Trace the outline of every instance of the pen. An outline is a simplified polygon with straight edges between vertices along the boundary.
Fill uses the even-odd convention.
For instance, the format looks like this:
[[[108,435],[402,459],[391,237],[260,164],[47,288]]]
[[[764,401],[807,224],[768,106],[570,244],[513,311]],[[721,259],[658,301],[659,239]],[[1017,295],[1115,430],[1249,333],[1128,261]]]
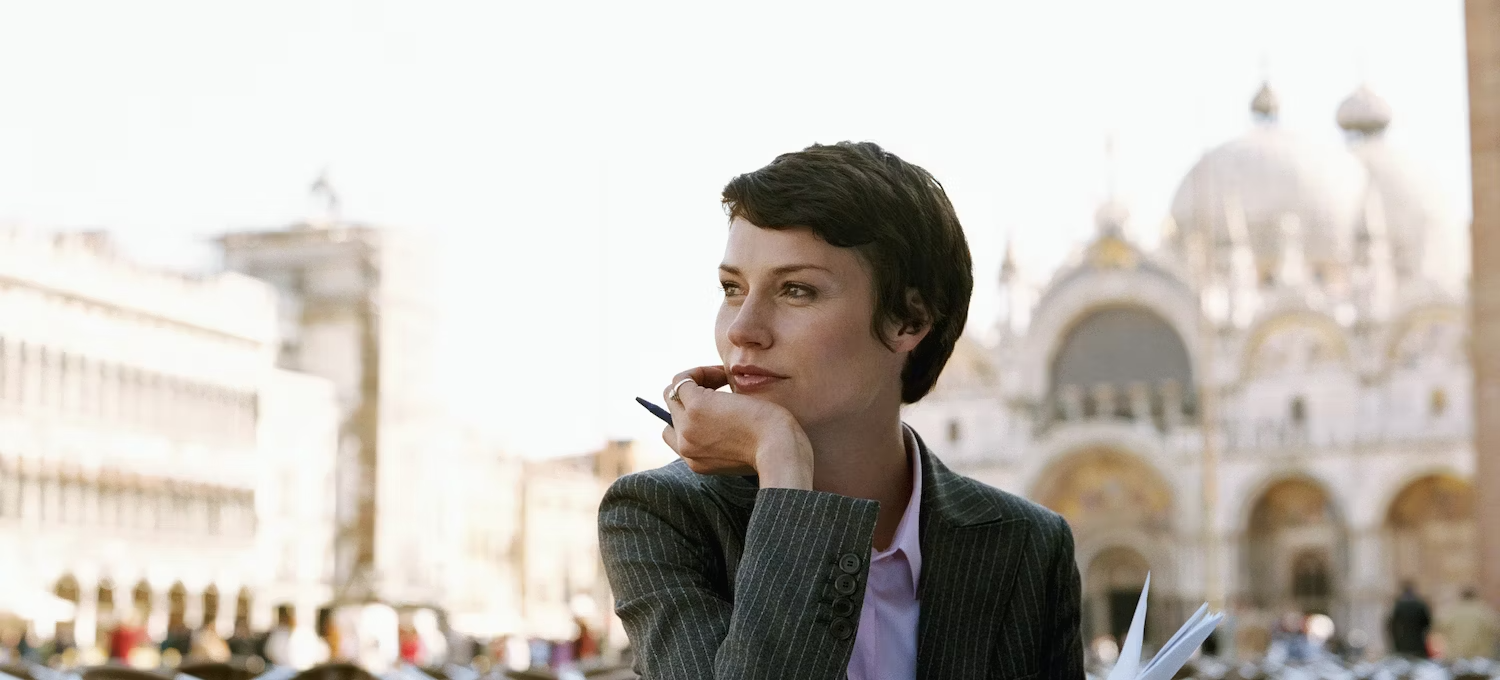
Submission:
[[[635,400],[651,413],[661,419],[669,426],[673,426],[672,416],[667,410],[648,401],[637,396]]]

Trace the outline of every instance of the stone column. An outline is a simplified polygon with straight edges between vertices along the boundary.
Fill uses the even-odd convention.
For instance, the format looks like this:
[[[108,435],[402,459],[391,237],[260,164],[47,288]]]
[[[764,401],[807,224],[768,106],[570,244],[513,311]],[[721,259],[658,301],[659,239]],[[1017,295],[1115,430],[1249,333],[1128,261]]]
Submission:
[[[1151,426],[1151,398],[1149,385],[1143,381],[1132,381],[1126,385],[1126,391],[1131,418],[1137,425]]]
[[[1059,390],[1058,396],[1062,410],[1064,419],[1072,421],[1081,420],[1084,416],[1084,393],[1082,387],[1070,384],[1062,386]]]
[[[215,622],[217,633],[226,639],[233,635],[236,612],[238,605],[238,598],[239,588],[237,584],[229,587],[222,583],[218,585],[219,598]]]
[[[195,631],[205,623],[203,619],[204,612],[202,590],[200,589],[196,592],[189,590],[185,596],[184,609],[184,624],[191,629]]]
[[[1115,418],[1118,408],[1117,391],[1113,383],[1096,383],[1090,391],[1095,406],[1094,417],[1103,420],[1110,420]]]
[[[1475,377],[1474,406],[1476,473],[1477,560],[1481,590],[1491,604],[1500,606],[1500,0],[1465,0],[1468,61],[1472,189],[1473,202],[1471,303],[1472,307],[1472,343]]]
[[[83,650],[93,647],[97,636],[98,612],[98,585],[95,581],[79,579],[79,596],[74,621],[74,638],[78,649]]]
[[[151,611],[147,621],[147,631],[153,641],[159,642],[164,639],[167,631],[169,613],[171,604],[169,595],[168,586],[162,586],[152,585]]]
[[[1181,423],[1183,406],[1182,399],[1182,385],[1174,380],[1165,380],[1160,383],[1158,388],[1161,395],[1164,427],[1169,431],[1173,430]]]

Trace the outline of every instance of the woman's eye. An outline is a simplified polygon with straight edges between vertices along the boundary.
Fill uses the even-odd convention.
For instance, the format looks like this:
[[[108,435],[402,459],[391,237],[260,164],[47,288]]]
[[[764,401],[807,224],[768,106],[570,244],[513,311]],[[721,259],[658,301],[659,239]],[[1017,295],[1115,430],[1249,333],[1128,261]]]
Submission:
[[[798,284],[788,284],[784,289],[784,294],[788,297],[795,299],[809,299],[815,296],[815,291],[809,287]]]
[[[738,284],[731,282],[725,281],[720,284],[722,292],[727,296],[737,294],[739,290]]]

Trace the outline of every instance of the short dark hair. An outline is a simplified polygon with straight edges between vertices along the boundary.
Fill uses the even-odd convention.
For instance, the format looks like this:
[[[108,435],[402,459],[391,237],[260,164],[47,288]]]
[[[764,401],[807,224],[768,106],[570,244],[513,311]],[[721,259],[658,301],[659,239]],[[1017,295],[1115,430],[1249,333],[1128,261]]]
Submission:
[[[931,390],[952,353],[966,323],[973,285],[972,259],[962,227],[941,184],[926,170],[903,160],[872,142],[842,142],[831,145],[815,144],[803,150],[780,155],[764,168],[732,178],[723,190],[722,201],[728,215],[768,229],[807,228],[832,246],[855,248],[871,266],[877,296],[872,332],[889,347],[891,342],[882,329],[888,321],[910,326],[930,325],[929,333],[910,354],[902,373],[902,402],[915,403]],[[908,302],[908,290],[915,290],[927,314]]]

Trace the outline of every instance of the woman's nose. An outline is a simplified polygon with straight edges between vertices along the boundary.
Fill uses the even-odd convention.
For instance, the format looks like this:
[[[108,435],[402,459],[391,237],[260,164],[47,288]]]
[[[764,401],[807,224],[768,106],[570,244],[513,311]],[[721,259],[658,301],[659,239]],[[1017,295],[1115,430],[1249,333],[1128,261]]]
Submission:
[[[770,311],[764,308],[768,305],[761,302],[758,296],[751,294],[737,310],[728,330],[728,339],[734,346],[766,348],[773,343],[767,316]]]

